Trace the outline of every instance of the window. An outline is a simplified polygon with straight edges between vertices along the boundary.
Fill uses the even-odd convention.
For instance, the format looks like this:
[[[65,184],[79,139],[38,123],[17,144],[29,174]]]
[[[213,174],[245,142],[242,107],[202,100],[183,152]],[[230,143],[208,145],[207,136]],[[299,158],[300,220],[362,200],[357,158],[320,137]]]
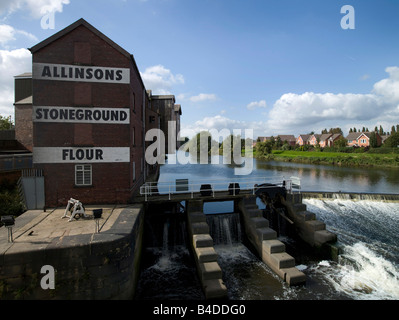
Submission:
[[[92,184],[92,166],[90,165],[76,165],[75,168],[75,185],[78,186],[91,186]]]
[[[132,145],[135,146],[136,146],[135,135],[135,129],[133,126],[132,135],[132,139],[133,137],[132,141]]]
[[[136,181],[136,165],[134,161],[133,164],[133,182]]]

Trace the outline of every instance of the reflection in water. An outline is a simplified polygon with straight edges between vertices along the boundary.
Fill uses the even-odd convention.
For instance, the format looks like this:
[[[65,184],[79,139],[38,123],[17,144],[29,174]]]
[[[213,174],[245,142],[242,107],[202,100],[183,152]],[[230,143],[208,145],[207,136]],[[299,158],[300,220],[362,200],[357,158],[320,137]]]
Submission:
[[[399,177],[399,168],[372,168],[344,167],[329,165],[321,165],[303,164],[288,162],[267,161],[252,159],[248,159],[245,161],[254,161],[253,170],[250,175],[244,176],[236,176],[234,173],[234,166],[224,164],[224,160],[221,155],[218,160],[212,157],[212,162],[217,164],[179,164],[181,163],[162,165],[161,171],[160,181],[175,181],[175,179],[184,178],[191,181],[206,180],[229,179],[233,180],[238,178],[243,179],[247,177],[267,177],[271,179],[278,177],[283,177],[288,178],[292,176],[300,177],[302,188],[307,191],[331,191],[377,193],[398,193]]]

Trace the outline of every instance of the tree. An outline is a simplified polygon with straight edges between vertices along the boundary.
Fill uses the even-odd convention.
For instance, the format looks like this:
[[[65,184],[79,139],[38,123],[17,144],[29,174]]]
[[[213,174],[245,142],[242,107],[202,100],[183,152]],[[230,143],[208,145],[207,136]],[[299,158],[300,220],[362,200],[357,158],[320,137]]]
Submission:
[[[391,134],[397,133],[396,132],[395,126],[392,126],[391,130]]]
[[[395,133],[390,135],[390,137],[385,140],[384,146],[388,147],[395,148],[399,147],[399,132],[397,132]]]
[[[378,147],[378,143],[376,133],[374,132],[372,132],[370,136],[370,145],[372,148],[376,148]]]
[[[9,130],[13,128],[13,122],[11,121],[11,117],[4,117],[0,115],[0,130]]]
[[[347,146],[347,139],[346,139],[342,136],[334,142],[334,146],[341,148],[343,148]]]
[[[380,127],[379,132],[380,136],[384,135],[384,131],[382,126],[380,124]]]
[[[266,141],[268,142],[260,142],[256,144],[256,150],[259,155],[263,155],[270,154],[272,151],[273,146],[272,145],[270,141]]]

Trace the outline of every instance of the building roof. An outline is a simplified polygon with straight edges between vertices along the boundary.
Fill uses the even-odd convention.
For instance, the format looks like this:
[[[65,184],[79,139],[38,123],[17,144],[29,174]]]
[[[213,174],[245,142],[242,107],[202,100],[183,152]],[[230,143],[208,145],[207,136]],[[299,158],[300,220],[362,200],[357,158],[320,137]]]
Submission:
[[[26,72],[24,73],[13,77],[16,79],[28,79],[32,78],[32,73],[30,72]]]
[[[14,103],[14,105],[22,105],[33,104],[33,96],[29,96],[31,97],[28,97]]]
[[[307,134],[302,134],[298,136],[298,138],[301,137],[303,141],[307,141],[311,135]]]
[[[134,56],[113,41],[93,26],[86,21],[85,19],[81,18],[67,27],[50,37],[37,44],[29,49],[31,52],[33,54],[45,47],[51,43],[59,39],[74,30],[80,26],[84,26],[100,38],[106,42],[112,47],[118,51],[123,55],[129,59],[131,59],[133,66],[136,70],[138,75],[139,80],[140,80],[143,87],[146,88],[141,76],[140,72],[135,61]],[[146,90],[147,96],[149,91]]]
[[[331,133],[326,133],[328,134],[322,134],[320,137],[320,141],[325,141],[329,139],[332,135]]]
[[[362,135],[367,136],[365,137],[370,138],[372,133],[373,132],[351,132],[353,133],[349,133],[346,139],[349,141],[355,140],[359,139]],[[378,132],[375,132],[376,135],[379,135]]]
[[[90,24],[82,18],[72,24],[48,38],[37,44],[31,48],[28,49],[32,52],[32,54],[36,52],[45,47],[51,43],[59,39],[65,35],[69,33],[80,26],[84,26],[95,34],[99,37],[105,41],[115,49],[130,59],[131,54],[125,50]]]
[[[333,134],[329,139],[334,141],[335,140],[342,136],[340,133],[335,133],[337,134]]]
[[[278,135],[282,141],[296,141],[296,139],[294,135]]]
[[[176,113],[177,112],[180,114],[178,115],[182,115],[182,111],[181,106],[180,104],[175,104],[174,108]]]

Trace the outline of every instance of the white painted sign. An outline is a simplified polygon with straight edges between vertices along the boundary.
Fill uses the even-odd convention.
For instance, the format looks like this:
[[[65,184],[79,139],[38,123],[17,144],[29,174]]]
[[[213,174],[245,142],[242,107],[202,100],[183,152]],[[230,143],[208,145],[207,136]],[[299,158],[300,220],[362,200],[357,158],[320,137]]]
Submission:
[[[67,107],[47,107],[35,106],[33,109],[33,122],[46,122],[77,123],[85,123],[108,124],[130,124],[130,110],[125,108],[109,108]]]
[[[93,82],[110,83],[129,84],[130,82],[130,68],[115,68],[91,66],[81,66],[57,64],[33,63],[33,79],[40,80],[68,81],[83,82]]]
[[[33,148],[33,163],[38,164],[76,163],[122,163],[130,162],[130,148],[128,147],[117,148],[111,147],[85,148],[73,147],[56,147],[52,148],[40,147]]]

